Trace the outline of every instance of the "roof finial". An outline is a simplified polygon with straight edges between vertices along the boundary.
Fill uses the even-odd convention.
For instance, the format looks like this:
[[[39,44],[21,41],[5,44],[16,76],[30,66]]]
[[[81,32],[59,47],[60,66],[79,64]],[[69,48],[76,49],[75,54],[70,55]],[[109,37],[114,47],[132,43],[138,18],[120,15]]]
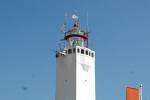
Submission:
[[[73,13],[72,18],[75,22],[76,21],[78,20],[78,16],[74,14]]]

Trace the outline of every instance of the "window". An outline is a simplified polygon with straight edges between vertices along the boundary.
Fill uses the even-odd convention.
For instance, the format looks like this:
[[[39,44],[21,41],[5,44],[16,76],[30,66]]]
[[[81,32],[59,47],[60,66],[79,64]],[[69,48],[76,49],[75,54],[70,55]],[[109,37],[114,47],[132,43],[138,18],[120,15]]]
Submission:
[[[86,55],[88,55],[88,51],[86,49]]]
[[[72,49],[68,49],[68,54],[71,54],[72,53]]]
[[[91,53],[91,56],[94,57],[94,53]]]
[[[91,52],[89,52],[89,56],[91,56]]]
[[[80,53],[80,49],[78,47],[77,52]]]
[[[56,58],[60,57],[59,56],[58,52],[57,54],[56,52]]]
[[[76,53],[76,48],[74,48],[73,51],[73,53]]]
[[[81,50],[81,54],[84,54],[84,50],[82,48]]]

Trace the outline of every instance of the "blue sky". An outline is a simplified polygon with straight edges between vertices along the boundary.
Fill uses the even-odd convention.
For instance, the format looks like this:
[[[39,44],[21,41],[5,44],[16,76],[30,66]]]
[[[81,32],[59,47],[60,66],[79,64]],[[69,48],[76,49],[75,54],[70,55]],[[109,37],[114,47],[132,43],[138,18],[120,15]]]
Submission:
[[[139,82],[143,83],[143,100],[150,100],[150,82],[149,78],[150,74],[150,8],[150,0],[0,0],[0,100],[54,100],[55,96],[55,69],[56,67],[54,50],[56,49],[60,39],[63,38],[63,33],[60,32],[60,28],[64,21],[64,15],[66,12],[70,16],[75,13],[79,16],[82,28],[86,27],[86,15],[88,11],[89,27],[91,33],[90,42],[90,47],[96,51],[96,84],[97,100],[125,100],[125,85],[136,86]],[[71,19],[68,18],[67,22],[70,23]]]

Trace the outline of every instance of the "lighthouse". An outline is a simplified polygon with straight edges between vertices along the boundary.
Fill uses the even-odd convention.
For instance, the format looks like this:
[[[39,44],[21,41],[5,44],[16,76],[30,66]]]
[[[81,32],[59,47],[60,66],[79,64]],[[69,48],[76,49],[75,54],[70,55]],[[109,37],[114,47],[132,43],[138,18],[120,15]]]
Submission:
[[[56,55],[56,95],[55,100],[96,100],[95,85],[95,51],[91,50],[89,47],[89,40],[88,42],[89,36],[89,32],[80,28],[80,22],[78,16],[74,15],[72,15],[73,22],[71,27],[64,32],[64,37],[65,45],[64,47],[57,50]]]

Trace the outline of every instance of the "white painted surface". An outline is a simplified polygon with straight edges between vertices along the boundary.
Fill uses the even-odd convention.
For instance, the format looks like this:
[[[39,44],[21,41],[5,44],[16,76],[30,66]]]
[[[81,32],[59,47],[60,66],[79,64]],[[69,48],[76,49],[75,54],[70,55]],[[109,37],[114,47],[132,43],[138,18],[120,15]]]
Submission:
[[[73,53],[69,54],[65,55],[67,56],[62,56],[57,58],[56,81],[56,100],[95,100],[95,64],[95,56],[94,57],[89,56],[89,55],[78,53]],[[94,56],[95,54],[95,52],[90,50],[90,49],[83,47],[78,47],[80,46],[76,47],[82,49],[87,50],[94,53]]]

